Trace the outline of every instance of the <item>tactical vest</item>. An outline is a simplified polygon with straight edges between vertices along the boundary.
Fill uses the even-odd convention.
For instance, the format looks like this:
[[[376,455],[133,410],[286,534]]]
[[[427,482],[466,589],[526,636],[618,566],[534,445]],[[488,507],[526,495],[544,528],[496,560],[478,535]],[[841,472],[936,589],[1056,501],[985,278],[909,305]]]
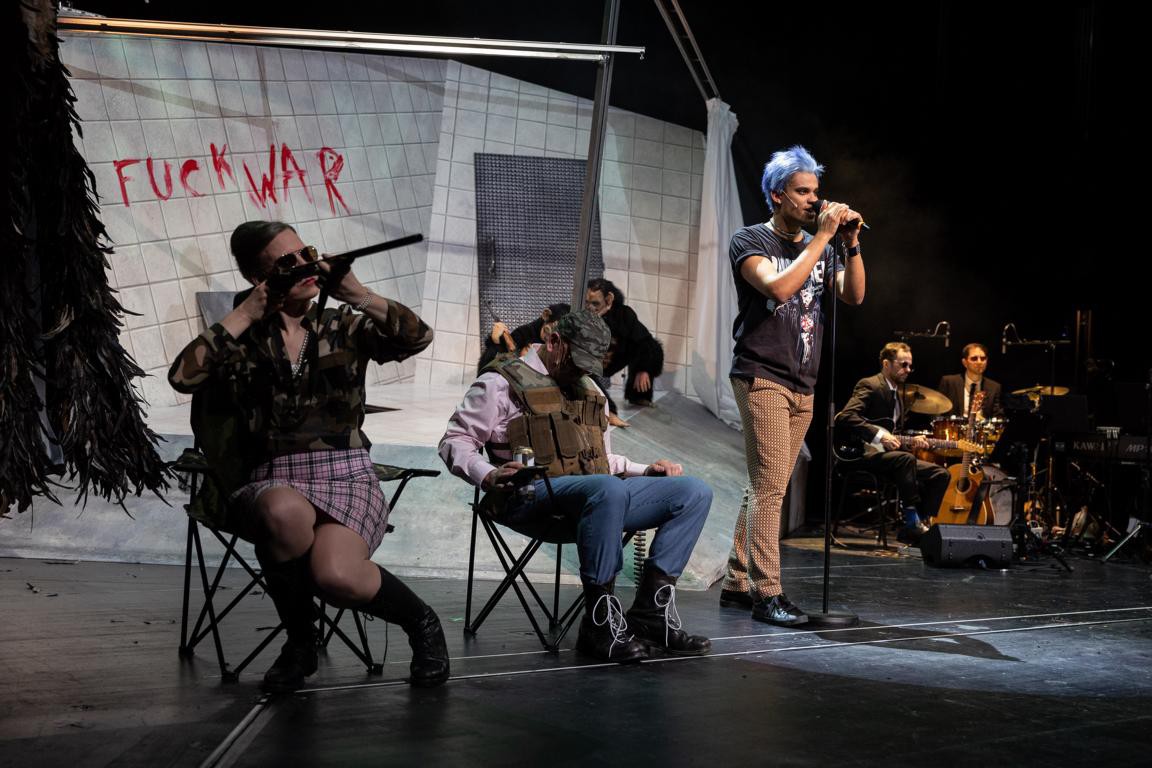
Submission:
[[[549,476],[604,474],[610,473],[604,441],[604,434],[607,428],[606,399],[589,377],[585,376],[577,383],[578,399],[567,399],[551,378],[534,370],[519,358],[508,361],[498,361],[487,368],[502,375],[509,383],[512,396],[522,409],[522,413],[508,424],[508,447],[512,450],[524,446],[532,448],[537,466],[547,466]]]

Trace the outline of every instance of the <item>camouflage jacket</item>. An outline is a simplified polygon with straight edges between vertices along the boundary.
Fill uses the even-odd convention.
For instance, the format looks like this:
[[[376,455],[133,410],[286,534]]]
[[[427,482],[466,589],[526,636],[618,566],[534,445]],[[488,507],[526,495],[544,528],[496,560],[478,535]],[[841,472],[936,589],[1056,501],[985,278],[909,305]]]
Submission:
[[[369,447],[369,441],[361,430],[364,414],[366,361],[383,362],[404,360],[429,346],[434,332],[410,309],[390,299],[385,323],[381,324],[345,305],[325,310],[318,323],[314,304],[301,323],[313,336],[302,369],[295,375],[284,350],[282,336],[273,320],[254,324],[238,339],[217,323],[187,345],[174,362],[169,373],[170,384],[179,392],[192,393],[221,386],[244,415],[249,440],[243,441],[264,458],[299,451]]]

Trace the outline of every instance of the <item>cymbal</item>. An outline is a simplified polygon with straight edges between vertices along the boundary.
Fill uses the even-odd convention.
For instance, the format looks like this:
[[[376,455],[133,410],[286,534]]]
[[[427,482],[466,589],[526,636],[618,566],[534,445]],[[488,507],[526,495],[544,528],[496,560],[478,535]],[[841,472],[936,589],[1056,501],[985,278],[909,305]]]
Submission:
[[[904,405],[905,410],[915,413],[931,415],[937,415],[946,413],[952,409],[953,405],[950,399],[942,393],[927,387],[913,384],[905,386]]]
[[[1037,398],[1041,396],[1060,396],[1067,395],[1070,391],[1068,387],[1060,386],[1034,386],[1013,391],[1012,394],[1026,395],[1032,398]]]

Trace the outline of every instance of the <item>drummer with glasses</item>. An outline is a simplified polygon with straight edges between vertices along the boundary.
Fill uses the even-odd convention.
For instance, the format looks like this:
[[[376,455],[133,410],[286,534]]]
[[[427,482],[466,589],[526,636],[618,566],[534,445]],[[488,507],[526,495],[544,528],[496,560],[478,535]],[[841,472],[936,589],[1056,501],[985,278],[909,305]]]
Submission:
[[[1000,418],[1004,416],[1001,397],[1001,384],[985,376],[988,363],[988,352],[986,347],[979,343],[970,343],[963,348],[961,361],[965,373],[942,376],[937,389],[951,400],[953,407],[948,415],[966,417],[976,392],[984,392],[984,397],[981,413],[977,414],[977,420]]]

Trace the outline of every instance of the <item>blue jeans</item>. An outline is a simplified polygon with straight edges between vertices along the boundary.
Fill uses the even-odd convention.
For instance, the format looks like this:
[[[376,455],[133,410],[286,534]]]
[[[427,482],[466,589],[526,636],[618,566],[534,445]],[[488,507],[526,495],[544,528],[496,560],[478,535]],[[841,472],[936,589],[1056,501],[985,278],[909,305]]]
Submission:
[[[621,539],[624,531],[658,529],[649,549],[648,562],[670,576],[677,577],[682,573],[701,532],[712,501],[712,491],[706,483],[694,477],[636,477],[624,479],[610,475],[561,476],[551,480],[559,512],[577,521],[577,547],[579,555],[581,580],[586,584],[606,584],[617,576],[623,565]],[[553,512],[544,482],[535,481],[536,500],[532,505],[509,509],[509,519],[530,520]]]

